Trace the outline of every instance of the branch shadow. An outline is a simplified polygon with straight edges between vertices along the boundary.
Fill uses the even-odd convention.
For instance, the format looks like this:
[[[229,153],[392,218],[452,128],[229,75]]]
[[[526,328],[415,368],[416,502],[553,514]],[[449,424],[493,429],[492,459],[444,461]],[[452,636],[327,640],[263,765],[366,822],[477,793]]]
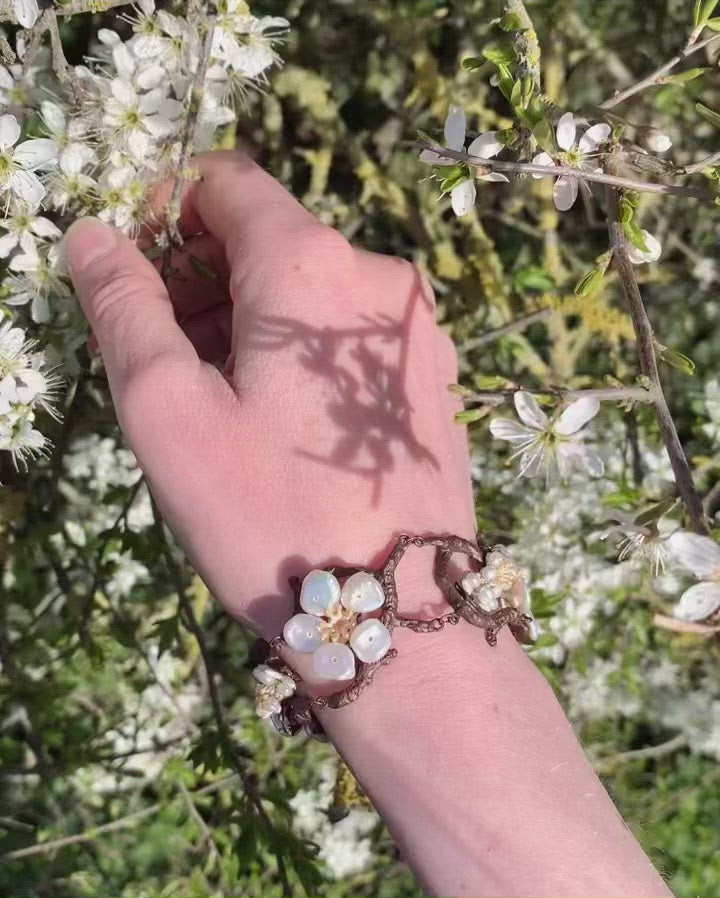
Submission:
[[[286,316],[255,315],[245,321],[238,354],[246,349],[266,352],[296,349],[298,362],[310,376],[322,380],[332,391],[324,412],[338,434],[332,449],[324,454],[297,447],[297,454],[314,463],[335,467],[367,480],[372,484],[371,503],[377,506],[382,498],[384,478],[395,470],[398,454],[403,448],[412,461],[438,470],[440,466],[437,456],[416,436],[412,422],[413,406],[408,396],[407,383],[412,328],[421,304],[428,302],[417,275],[398,316],[394,316],[388,312],[360,317],[356,326],[341,328],[314,325]]]

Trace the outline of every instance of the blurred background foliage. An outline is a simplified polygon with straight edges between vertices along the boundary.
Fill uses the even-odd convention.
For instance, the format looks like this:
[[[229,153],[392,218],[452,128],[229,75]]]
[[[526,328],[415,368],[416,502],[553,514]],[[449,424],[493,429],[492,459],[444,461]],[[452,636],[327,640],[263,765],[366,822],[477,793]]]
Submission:
[[[52,457],[23,477],[2,471],[0,542],[5,568],[0,616],[0,895],[129,896],[281,895],[278,854],[296,894],[392,896],[420,894],[387,834],[346,779],[332,793],[336,764],[331,748],[318,742],[283,741],[253,716],[248,636],[212,602],[203,586],[153,523],[146,490],[121,445],[101,373],[88,363],[67,403]],[[416,131],[438,134],[450,104],[463,105],[473,131],[510,127],[509,107],[487,80],[463,71],[460,60],[504,39],[492,22],[502,10],[495,0],[257,0],[253,13],[287,16],[291,25],[284,63],[262,95],[250,95],[237,138],[317,215],[363,247],[414,259],[437,291],[439,319],[459,344],[463,384],[487,387],[501,374],[527,386],[602,384],[608,373],[629,383],[637,372],[632,331],[612,274],[599,292],[579,299],[573,285],[608,246],[602,208],[588,202],[561,216],[552,205],[552,184],[521,179],[479,191],[476,210],[457,220],[416,158]],[[566,635],[574,572],[552,589],[541,579],[535,602],[545,630],[535,657],[576,719],[579,735],[631,827],[678,895],[720,893],[720,700],[716,694],[719,642],[657,629],[652,620],[664,600],[642,572],[615,578],[613,553],[585,526],[608,506],[626,507],[661,498],[666,488],[656,427],[648,410],[626,413],[618,409],[603,438],[618,448],[612,481],[593,489],[577,482],[562,497],[512,485],[514,475],[481,424],[473,431],[479,524],[507,542],[533,538],[535,553],[576,549],[603,565],[598,598],[573,640]],[[694,359],[696,376],[665,370],[669,399],[705,493],[720,476],[707,392],[720,360],[716,271],[717,211],[682,198],[643,197],[639,217],[665,245],[661,264],[637,270],[659,339]],[[541,42],[544,90],[556,106],[582,113],[677,53],[691,27],[690,0],[537,0],[527,3]],[[696,100],[718,109],[720,78],[656,87],[617,110],[637,124],[654,123],[672,136],[678,165],[715,151],[718,136],[693,110]],[[178,616],[177,590],[186,590],[205,633],[233,747],[217,734],[200,649]],[[126,28],[113,14],[69,21],[63,35],[78,60],[86,50],[95,25]],[[716,728],[696,737],[687,721],[670,722],[660,711],[670,695]],[[520,316],[547,309],[523,332],[488,342],[482,335]],[[585,713],[580,699],[603,674],[600,712]],[[718,67],[712,50],[699,64]],[[554,531],[533,529],[539,519]]]

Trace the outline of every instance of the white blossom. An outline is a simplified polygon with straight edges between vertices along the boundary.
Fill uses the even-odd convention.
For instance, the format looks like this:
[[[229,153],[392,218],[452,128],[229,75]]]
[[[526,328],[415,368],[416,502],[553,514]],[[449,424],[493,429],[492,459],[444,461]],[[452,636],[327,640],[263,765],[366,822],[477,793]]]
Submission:
[[[491,421],[490,431],[496,438],[508,441],[518,448],[511,458],[520,457],[520,476],[530,477],[544,473],[548,482],[556,471],[563,480],[574,471],[583,471],[593,476],[602,476],[605,466],[596,451],[583,444],[583,433],[585,426],[599,412],[599,402],[595,398],[583,397],[573,402],[555,419],[549,420],[533,395],[524,391],[517,391],[514,396],[514,405],[522,423],[506,418],[496,418]]]
[[[456,215],[461,216],[469,212],[475,203],[476,193],[475,180],[494,182],[508,182],[507,177],[494,171],[470,176],[459,181],[450,191],[451,205]],[[460,107],[452,107],[446,119],[444,129],[444,140],[448,149],[463,151],[466,137],[466,115]],[[492,131],[481,134],[472,141],[467,150],[468,154],[487,159],[494,157],[503,150],[503,144],[497,139],[497,132]],[[419,160],[428,164],[446,166],[458,164],[456,160],[426,149],[421,152]]]
[[[605,123],[598,123],[587,129],[578,139],[577,132],[577,122],[573,113],[569,112],[560,117],[556,130],[556,141],[560,151],[556,161],[548,152],[542,152],[534,157],[533,163],[548,166],[560,164],[594,172],[603,171],[593,161],[601,145],[607,141],[611,132],[610,126]],[[555,183],[553,196],[555,205],[559,211],[567,211],[573,206],[577,198],[579,187],[578,178],[563,174]],[[532,177],[541,178],[545,176],[537,174]]]
[[[674,609],[674,615],[681,619],[691,621],[704,621],[716,612],[720,607],[720,546],[708,537],[680,530],[669,536],[670,548],[675,559],[680,565],[690,571],[700,582],[685,591]]]
[[[0,116],[0,194],[7,192],[33,207],[37,206],[45,194],[45,189],[35,172],[53,165],[57,154],[57,145],[51,140],[43,138],[28,140],[17,144],[21,131],[20,125],[14,115],[7,114]]]
[[[628,244],[628,254],[630,261],[636,264],[650,263],[656,261],[660,256],[662,251],[662,247],[659,240],[645,229],[641,229],[641,233],[648,250],[644,250],[632,244]]]

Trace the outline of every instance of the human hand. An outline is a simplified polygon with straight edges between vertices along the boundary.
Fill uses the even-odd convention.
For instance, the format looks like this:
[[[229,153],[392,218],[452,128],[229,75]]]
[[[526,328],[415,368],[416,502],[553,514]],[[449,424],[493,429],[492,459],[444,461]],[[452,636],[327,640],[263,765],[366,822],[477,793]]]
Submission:
[[[232,613],[267,637],[277,635],[291,610],[287,578],[333,562],[376,565],[400,532],[450,532],[473,536],[473,511],[465,433],[452,419],[458,405],[446,387],[457,378],[455,353],[449,338],[436,327],[433,293],[415,269],[405,261],[352,248],[341,235],[318,222],[272,178],[242,153],[220,152],[198,159],[199,178],[186,190],[180,226],[188,238],[181,252],[174,252],[167,290],[155,268],[129,240],[97,221],[80,221],[69,230],[65,244],[75,286],[104,360],[119,421],[147,477],[163,514],[215,595]],[[216,281],[197,273],[194,256],[219,275]]]

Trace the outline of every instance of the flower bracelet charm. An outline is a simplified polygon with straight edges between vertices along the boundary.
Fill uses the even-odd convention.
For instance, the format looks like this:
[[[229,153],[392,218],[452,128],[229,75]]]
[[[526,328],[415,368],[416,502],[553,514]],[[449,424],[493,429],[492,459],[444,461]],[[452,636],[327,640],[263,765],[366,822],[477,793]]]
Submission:
[[[526,571],[514,561],[503,546],[488,547],[481,538],[475,543],[457,536],[400,536],[382,567],[373,571],[359,567],[334,567],[309,571],[301,583],[295,577],[290,581],[299,611],[284,624],[283,635],[264,645],[266,659],[253,670],[256,683],[256,711],[261,718],[271,718],[278,731],[289,736],[303,729],[318,735],[323,733],[314,711],[324,708],[339,708],[355,700],[370,683],[377,669],[397,656],[390,637],[394,628],[403,627],[419,633],[434,632],[463,620],[484,629],[487,642],[495,646],[499,629],[507,625],[517,640],[532,644],[538,635],[531,609]],[[453,610],[433,619],[412,619],[399,616],[395,572],[408,547],[435,547],[435,579]],[[320,679],[344,684],[338,692],[326,697],[310,697],[297,692],[301,678],[281,655],[282,648],[312,655],[314,673]],[[455,553],[469,557],[476,567],[457,581],[450,574],[450,562]]]

